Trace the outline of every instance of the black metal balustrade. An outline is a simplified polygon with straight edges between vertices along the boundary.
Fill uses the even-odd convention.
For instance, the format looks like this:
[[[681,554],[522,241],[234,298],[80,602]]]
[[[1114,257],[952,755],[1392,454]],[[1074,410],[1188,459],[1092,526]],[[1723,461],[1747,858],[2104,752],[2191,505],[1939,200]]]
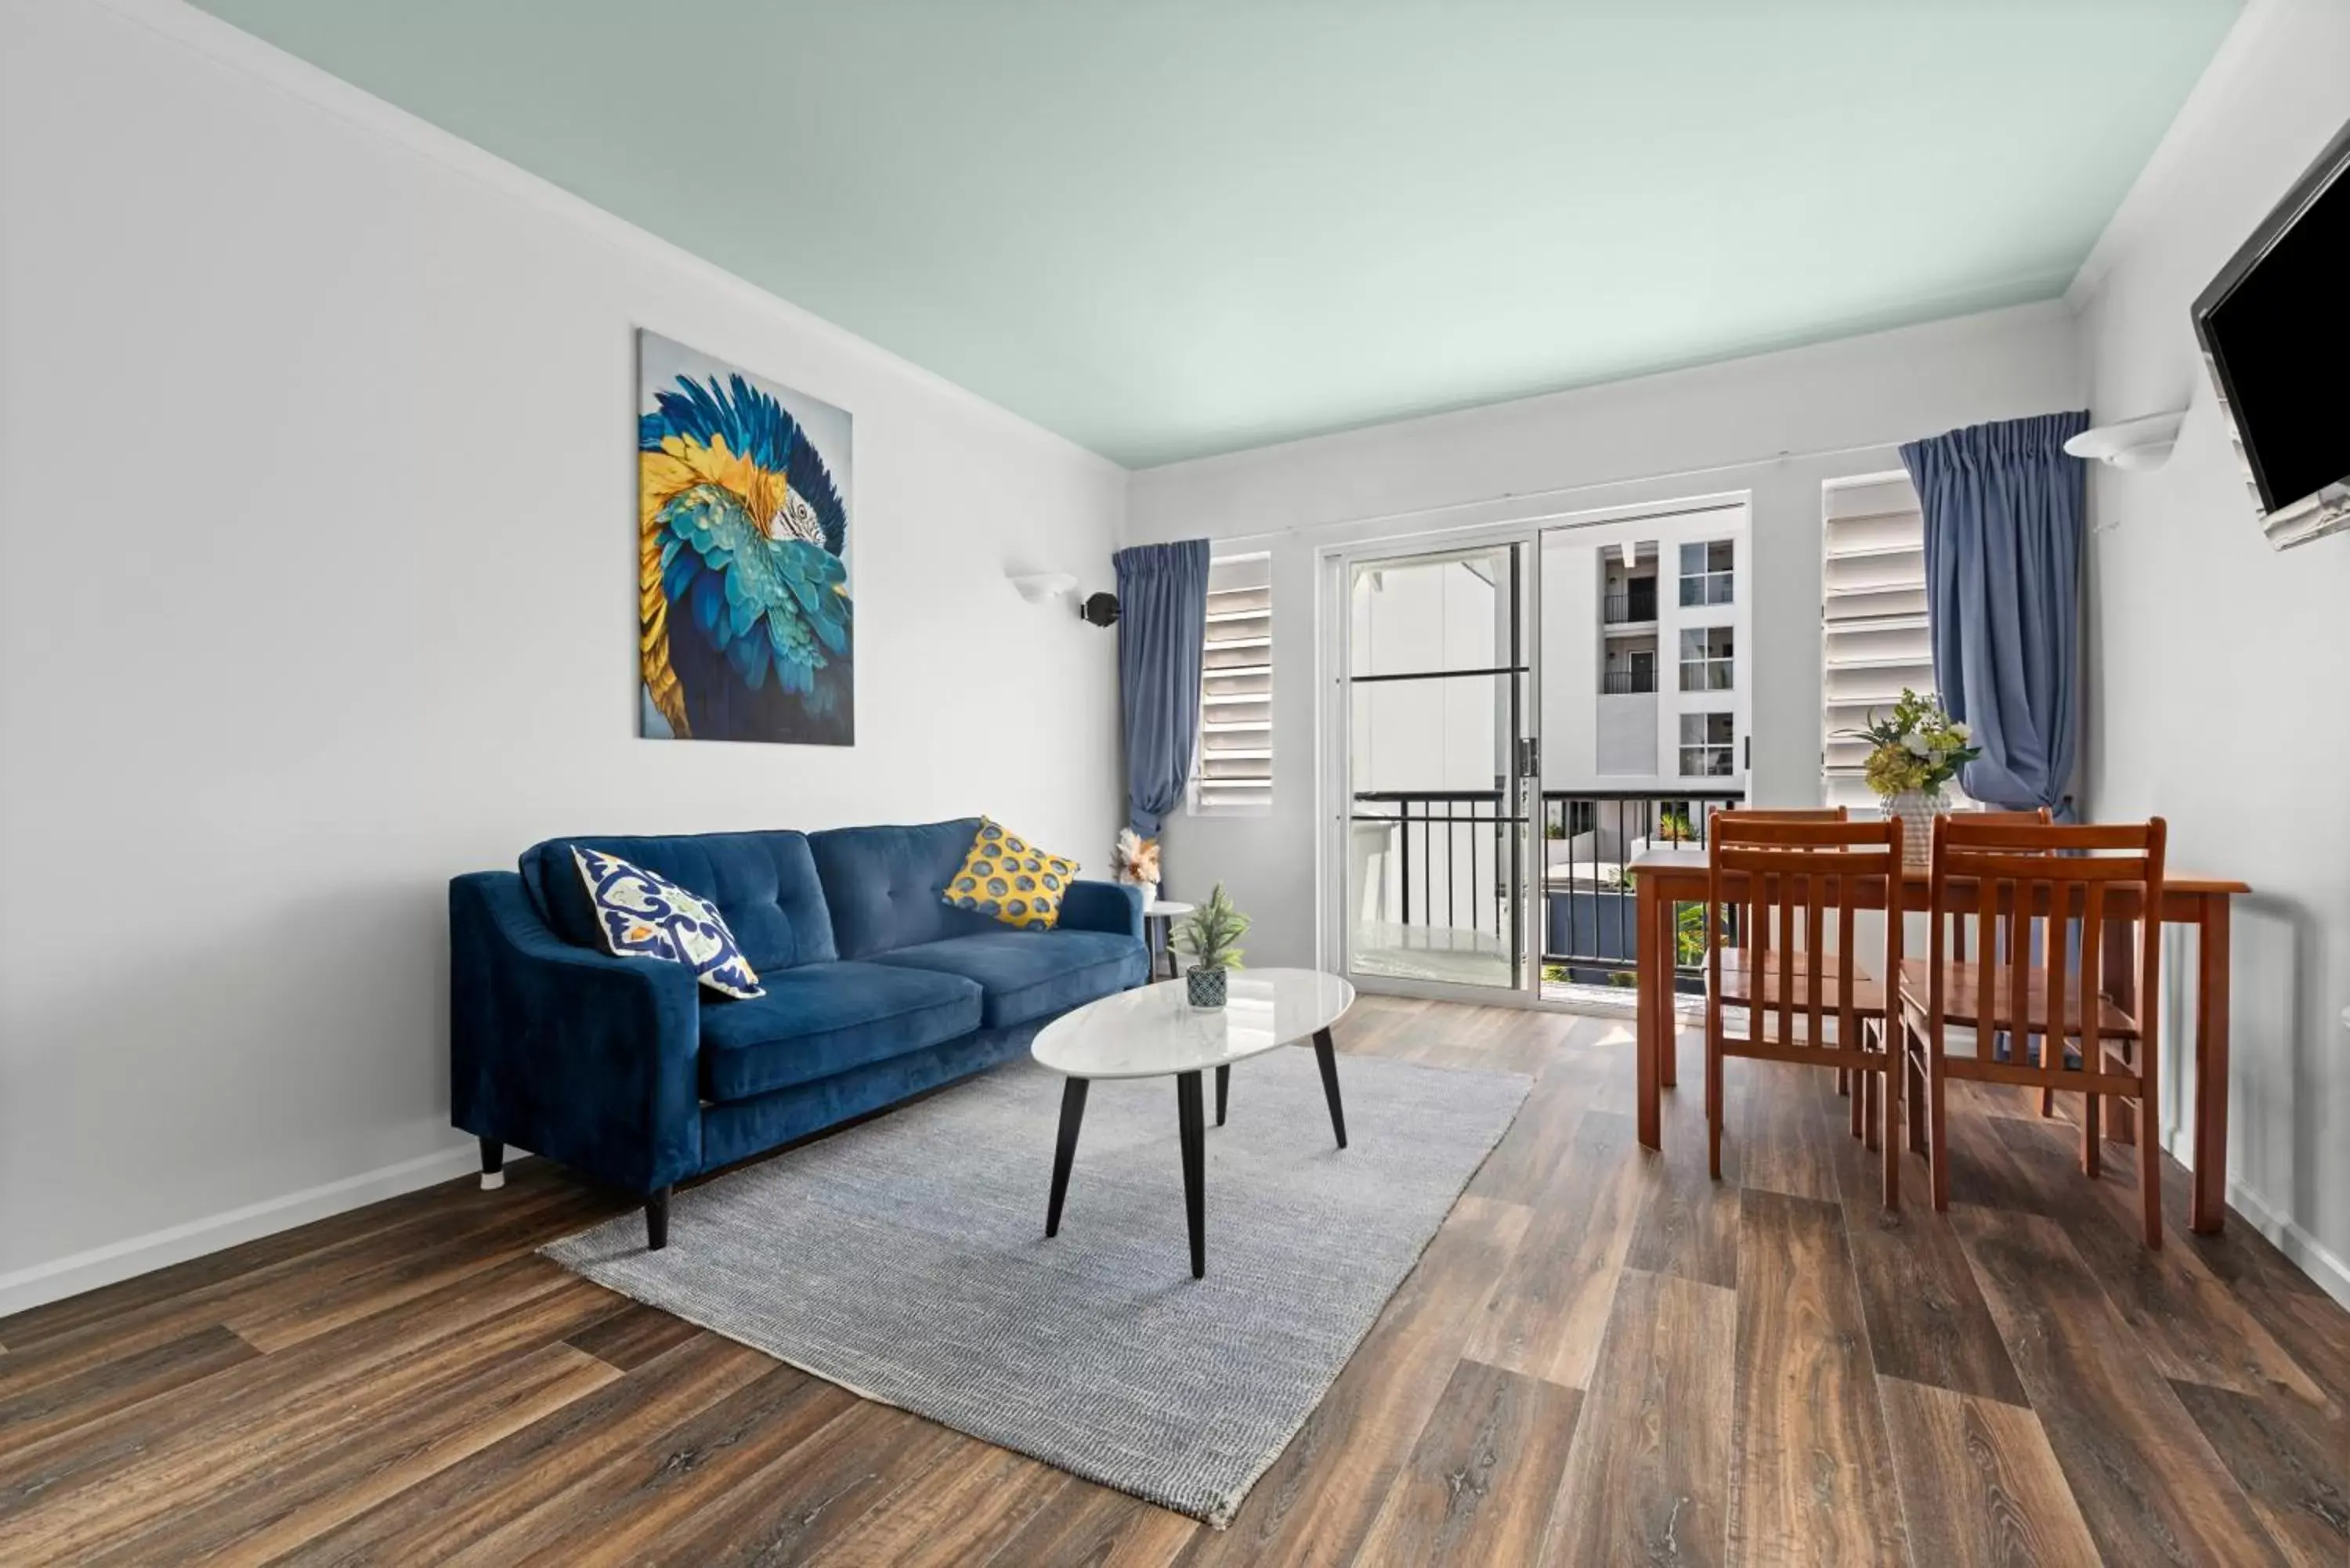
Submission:
[[[1658,618],[1656,592],[1652,582],[1643,581],[1631,591],[1603,595],[1602,618],[1605,625],[1653,621]]]
[[[1652,693],[1659,690],[1655,671],[1648,670],[1609,670],[1603,673],[1602,689],[1604,694],[1627,694]]]
[[[1503,793],[1497,790],[1468,791],[1367,791],[1355,794],[1354,823],[1391,824],[1397,862],[1396,925],[1482,932],[1506,942],[1510,930],[1512,834],[1525,826],[1525,817],[1504,811]],[[1466,863],[1466,897],[1461,869]]]
[[[1540,898],[1540,960],[1545,978],[1600,985],[1627,983],[1637,966],[1638,931],[1633,887],[1625,867],[1639,849],[1679,844],[1702,848],[1713,814],[1743,803],[1742,790],[1713,788],[1639,794],[1544,790],[1534,822],[1510,811],[1501,790],[1358,792],[1354,798],[1353,823],[1387,826],[1394,871],[1381,867],[1378,918],[1402,929],[1492,936],[1504,951],[1513,949],[1515,833],[1524,829],[1541,834],[1538,884],[1528,891]],[[1702,968],[1702,953],[1693,941],[1677,946],[1676,967],[1683,981],[1693,985]]]
[[[1640,933],[1628,864],[1643,849],[1678,846],[1704,848],[1714,814],[1743,804],[1744,791],[1716,787],[1636,794],[1546,790],[1542,796],[1543,950],[1540,958],[1546,979],[1589,984],[1628,984],[1637,968]],[[1678,941],[1674,965],[1681,981],[1693,987],[1702,971],[1703,950],[1693,940]],[[1700,906],[1690,905],[1679,911],[1684,923],[1696,919]]]

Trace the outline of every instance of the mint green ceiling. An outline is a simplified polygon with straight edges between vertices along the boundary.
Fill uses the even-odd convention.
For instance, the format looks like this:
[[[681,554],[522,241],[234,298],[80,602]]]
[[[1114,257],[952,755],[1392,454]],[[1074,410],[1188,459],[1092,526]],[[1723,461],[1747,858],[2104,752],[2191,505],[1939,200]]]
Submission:
[[[2234,18],[2234,0],[1625,0],[1611,3],[1018,0],[199,0],[207,10],[1120,463],[1137,466],[2058,295]]]

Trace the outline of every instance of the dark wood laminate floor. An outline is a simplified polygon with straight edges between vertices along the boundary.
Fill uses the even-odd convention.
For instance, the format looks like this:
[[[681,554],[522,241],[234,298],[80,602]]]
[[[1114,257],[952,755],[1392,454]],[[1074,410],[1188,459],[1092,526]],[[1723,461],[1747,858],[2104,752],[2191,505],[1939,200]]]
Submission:
[[[2241,1222],[2213,1241],[2184,1233],[2184,1180],[2173,1179],[2170,1244],[2148,1254],[2132,1239],[2133,1150],[2114,1148],[2100,1181],[2077,1174],[2071,1122],[2043,1122],[2022,1093],[1961,1093],[1954,1209],[1883,1213],[1875,1159],[1850,1140],[1826,1074],[1732,1062],[1724,1181],[1706,1179],[1698,1070],[1668,1100],[1668,1153],[1648,1154],[1633,1137],[1630,1036],[1617,1022],[1367,999],[1339,1031],[1345,1049],[1539,1075],[1524,1110],[1322,1405],[1222,1534],[844,1391],[657,1312],[624,1302],[530,1255],[540,1241],[626,1206],[539,1161],[517,1163],[501,1193],[452,1183],[0,1322],[0,1563],[118,1563],[1224,1564],[1229,1563],[2300,1563],[2350,1562],[2350,1319]]]

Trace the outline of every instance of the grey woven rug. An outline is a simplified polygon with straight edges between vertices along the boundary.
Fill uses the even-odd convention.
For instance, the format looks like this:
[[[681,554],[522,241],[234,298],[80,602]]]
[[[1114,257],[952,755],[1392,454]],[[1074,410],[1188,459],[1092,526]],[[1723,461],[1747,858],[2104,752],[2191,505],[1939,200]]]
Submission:
[[[1221,1527],[1315,1407],[1521,1106],[1531,1082],[1520,1075],[1441,1069],[1357,1055],[1338,1062],[1351,1147],[1336,1149],[1311,1050],[1291,1046],[1233,1067],[1228,1125],[1207,1130],[1207,1278],[1190,1278],[1172,1079],[1100,1081],[1093,1085],[1058,1238],[1043,1235],[1062,1079],[1024,1059],[860,1127],[676,1195],[668,1249],[645,1252],[641,1216],[631,1213],[546,1246],[544,1254],[604,1285],[754,1346],[840,1386]]]

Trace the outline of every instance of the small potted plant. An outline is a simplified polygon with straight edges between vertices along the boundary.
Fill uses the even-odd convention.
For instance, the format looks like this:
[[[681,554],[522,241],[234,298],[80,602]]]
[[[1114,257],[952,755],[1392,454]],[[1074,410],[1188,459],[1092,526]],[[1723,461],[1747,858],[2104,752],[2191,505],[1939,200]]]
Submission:
[[[1921,694],[1905,688],[1890,714],[1880,719],[1872,708],[1867,726],[1838,732],[1842,737],[1867,741],[1872,748],[1864,763],[1864,775],[1871,790],[1884,801],[1886,813],[1903,821],[1905,861],[1915,867],[1929,863],[1933,817],[1948,807],[1944,790],[1967,763],[1981,755],[1981,748],[1970,744],[1970,731],[1965,723],[1950,719],[1935,693]]]
[[[1241,949],[1236,945],[1252,922],[1234,907],[1222,884],[1217,883],[1207,901],[1175,928],[1172,939],[1176,950],[1192,961],[1186,972],[1186,995],[1191,1006],[1205,1009],[1222,1008],[1227,1000],[1227,971],[1241,968]]]

